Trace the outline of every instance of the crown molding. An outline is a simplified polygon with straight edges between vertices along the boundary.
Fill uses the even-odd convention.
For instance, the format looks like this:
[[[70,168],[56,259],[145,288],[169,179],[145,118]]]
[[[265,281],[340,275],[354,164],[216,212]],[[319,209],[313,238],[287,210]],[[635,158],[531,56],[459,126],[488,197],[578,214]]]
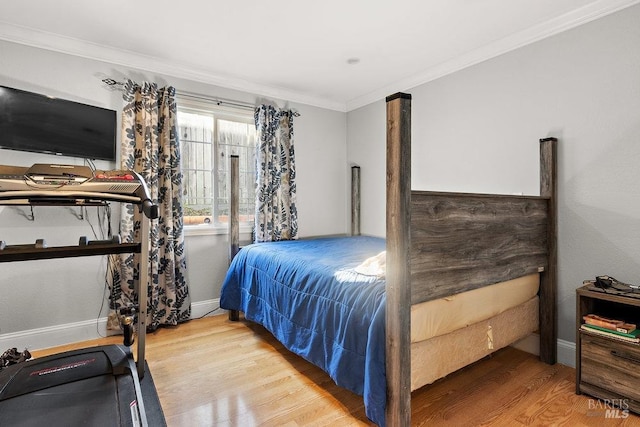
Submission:
[[[240,91],[254,95],[308,105],[343,112],[347,112],[383,99],[389,94],[410,89],[516,49],[611,14],[639,3],[640,0],[600,0],[515,34],[496,41],[468,53],[425,70],[406,79],[401,80],[346,102],[339,102],[277,87],[268,86],[232,77],[215,75],[208,71],[170,62],[153,57],[42,31],[15,25],[0,21],[0,39],[16,43],[104,62],[125,67],[151,72]]]
[[[351,100],[346,103],[346,110],[351,111],[382,99],[392,93],[406,91],[439,78],[445,76],[519,48],[579,26],[640,3],[640,0],[600,0],[545,22],[491,43],[448,61],[439,64],[412,76]]]
[[[298,92],[276,87],[258,84],[242,79],[217,75],[208,71],[125,50],[110,47],[78,39],[0,21],[0,39],[15,43],[121,66],[125,67],[164,75],[236,90],[257,96],[303,104],[344,112],[346,107],[345,103],[311,96]]]

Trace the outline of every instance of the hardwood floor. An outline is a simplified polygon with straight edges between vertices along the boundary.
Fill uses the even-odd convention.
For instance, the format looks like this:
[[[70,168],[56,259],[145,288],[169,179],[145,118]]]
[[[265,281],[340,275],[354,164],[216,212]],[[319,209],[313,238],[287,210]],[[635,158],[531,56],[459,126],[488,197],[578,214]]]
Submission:
[[[146,349],[148,362],[169,427],[188,426],[371,426],[364,413],[362,398],[339,387],[321,370],[287,351],[263,328],[249,322],[229,322],[225,314],[192,321],[174,328],[165,328],[148,335]],[[412,425],[420,426],[640,426],[640,417],[631,413],[625,418],[606,418],[606,409],[587,396],[575,394],[575,370],[562,365],[549,366],[540,362],[536,357],[512,348],[507,348],[486,359],[414,392],[412,396]],[[81,347],[121,342],[121,336],[102,339],[34,352],[34,357]]]

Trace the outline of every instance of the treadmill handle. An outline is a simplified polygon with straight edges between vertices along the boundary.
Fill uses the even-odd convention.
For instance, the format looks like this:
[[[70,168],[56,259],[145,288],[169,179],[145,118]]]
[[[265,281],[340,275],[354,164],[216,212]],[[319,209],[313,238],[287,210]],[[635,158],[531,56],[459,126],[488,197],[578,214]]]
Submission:
[[[150,219],[157,219],[159,216],[159,210],[158,205],[154,204],[151,200],[147,199],[143,200],[140,206],[141,211]]]

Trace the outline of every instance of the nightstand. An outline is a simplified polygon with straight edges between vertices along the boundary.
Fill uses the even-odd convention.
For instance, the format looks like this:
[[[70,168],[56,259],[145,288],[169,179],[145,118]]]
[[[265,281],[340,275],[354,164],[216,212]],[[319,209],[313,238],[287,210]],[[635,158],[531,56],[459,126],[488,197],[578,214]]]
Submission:
[[[605,317],[623,320],[640,326],[640,292],[630,293],[619,292],[611,288],[605,291],[589,283],[576,290],[576,322],[577,326],[576,347],[576,394],[584,393],[600,399],[622,399],[625,408],[640,414],[640,344],[626,342],[582,330],[583,316],[589,314],[595,314]]]

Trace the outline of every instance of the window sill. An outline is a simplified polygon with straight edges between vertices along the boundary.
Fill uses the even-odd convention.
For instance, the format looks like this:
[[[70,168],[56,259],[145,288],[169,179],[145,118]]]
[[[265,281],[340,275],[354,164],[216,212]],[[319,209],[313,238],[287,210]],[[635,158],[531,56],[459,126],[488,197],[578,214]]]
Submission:
[[[219,225],[201,224],[199,225],[185,225],[183,229],[185,237],[191,236],[214,235],[229,235],[229,225]],[[239,230],[240,234],[250,234],[252,231],[252,225],[245,225],[241,224]]]

